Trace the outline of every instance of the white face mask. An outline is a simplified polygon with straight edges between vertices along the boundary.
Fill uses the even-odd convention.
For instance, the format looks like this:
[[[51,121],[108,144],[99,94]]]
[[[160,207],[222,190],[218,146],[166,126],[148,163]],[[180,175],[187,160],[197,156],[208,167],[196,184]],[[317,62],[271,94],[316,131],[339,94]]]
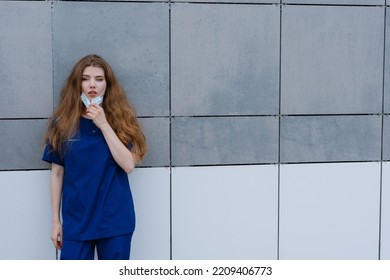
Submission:
[[[103,102],[104,94],[103,96],[103,92],[101,95],[94,98],[90,101],[89,100],[87,96],[83,91],[80,97],[82,101],[87,108],[93,103],[99,105]]]

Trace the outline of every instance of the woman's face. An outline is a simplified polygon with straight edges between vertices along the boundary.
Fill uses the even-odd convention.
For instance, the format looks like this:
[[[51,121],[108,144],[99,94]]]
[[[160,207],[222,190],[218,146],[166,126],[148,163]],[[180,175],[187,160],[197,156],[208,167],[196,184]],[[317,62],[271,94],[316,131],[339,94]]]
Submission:
[[[107,83],[105,77],[104,70],[99,67],[89,66],[84,69],[82,77],[82,90],[87,96],[89,100],[91,100],[96,97],[104,94],[106,87]]]

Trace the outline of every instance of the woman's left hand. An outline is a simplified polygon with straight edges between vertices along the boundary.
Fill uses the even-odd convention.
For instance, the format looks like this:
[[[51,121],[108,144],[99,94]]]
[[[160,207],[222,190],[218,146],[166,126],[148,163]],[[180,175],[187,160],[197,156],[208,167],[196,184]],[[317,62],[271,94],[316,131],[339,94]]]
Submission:
[[[86,114],[89,118],[91,118],[97,127],[101,129],[108,124],[104,111],[102,107],[96,104],[92,103],[87,109]]]

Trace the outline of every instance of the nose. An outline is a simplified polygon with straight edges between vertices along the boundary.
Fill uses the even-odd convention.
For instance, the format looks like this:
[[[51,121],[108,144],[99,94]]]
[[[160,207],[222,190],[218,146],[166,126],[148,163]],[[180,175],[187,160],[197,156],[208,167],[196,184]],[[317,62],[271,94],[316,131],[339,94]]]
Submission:
[[[95,82],[92,78],[90,81],[89,87],[91,88],[95,88]]]

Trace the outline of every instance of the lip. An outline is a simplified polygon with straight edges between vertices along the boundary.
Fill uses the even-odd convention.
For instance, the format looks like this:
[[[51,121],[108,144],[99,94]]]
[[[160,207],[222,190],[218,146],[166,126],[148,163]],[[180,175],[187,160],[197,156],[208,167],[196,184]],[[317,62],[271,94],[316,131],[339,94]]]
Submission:
[[[89,97],[90,96],[93,96],[94,97],[98,95],[98,93],[94,91],[92,91],[88,92]]]

